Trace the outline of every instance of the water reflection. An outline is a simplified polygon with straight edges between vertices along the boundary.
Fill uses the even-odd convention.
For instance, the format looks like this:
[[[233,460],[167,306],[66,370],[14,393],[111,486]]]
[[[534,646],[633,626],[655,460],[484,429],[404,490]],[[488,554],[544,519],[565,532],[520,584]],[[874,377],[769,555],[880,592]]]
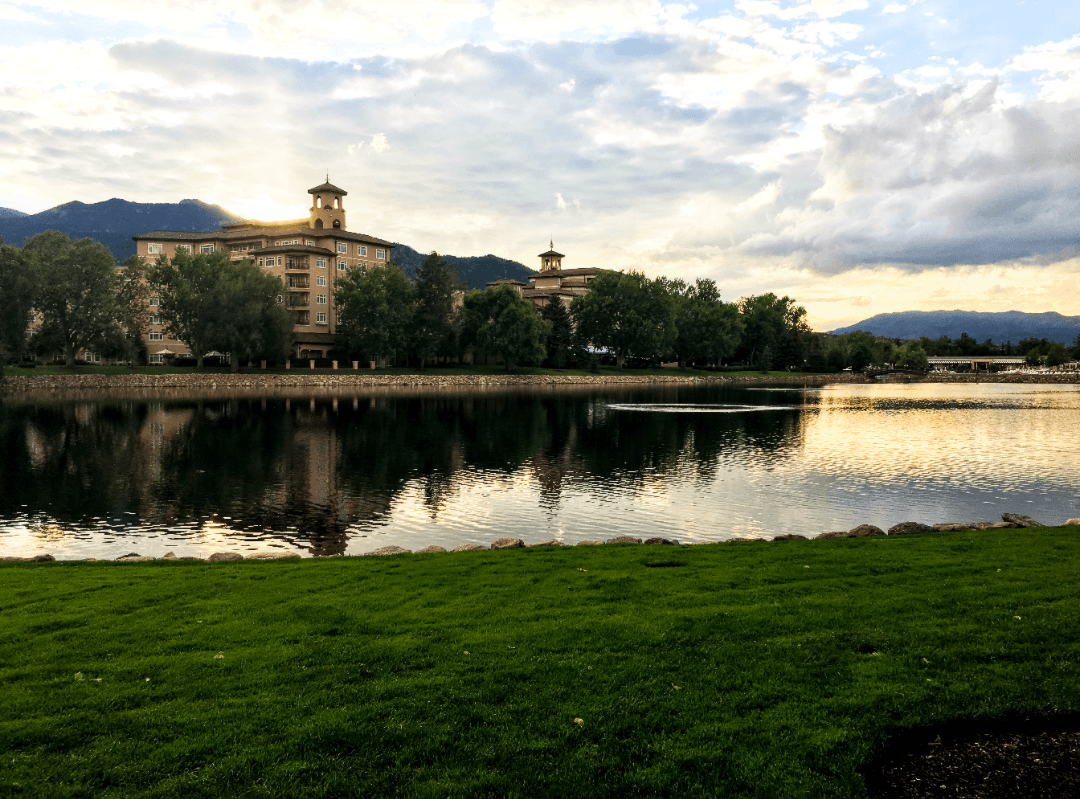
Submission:
[[[1080,475],[1075,418],[1080,394],[1068,387],[889,385],[778,391],[708,387],[647,389],[409,394],[389,392],[341,395],[4,402],[0,407],[0,551],[22,554],[45,549],[67,556],[116,556],[128,551],[255,549],[275,545],[320,555],[364,551],[393,542],[414,549],[434,542],[449,546],[511,534],[528,540],[601,538],[622,533],[702,539],[839,529],[867,521],[885,526],[909,518],[932,521],[993,515],[987,504],[1027,513],[1040,502],[1054,517],[1074,512],[1071,487]]]

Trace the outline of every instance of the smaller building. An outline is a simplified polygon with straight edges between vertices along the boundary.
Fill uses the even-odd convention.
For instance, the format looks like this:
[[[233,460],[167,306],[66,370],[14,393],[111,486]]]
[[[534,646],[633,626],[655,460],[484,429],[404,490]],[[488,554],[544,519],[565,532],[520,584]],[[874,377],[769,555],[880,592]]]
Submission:
[[[541,266],[539,273],[529,277],[528,283],[507,279],[488,282],[488,286],[512,285],[523,298],[531,300],[537,308],[543,308],[556,296],[568,307],[574,297],[585,295],[589,289],[588,283],[605,270],[598,268],[562,269],[562,260],[566,256],[553,250],[553,242],[549,242],[549,251],[540,254]]]
[[[946,371],[960,369],[973,371],[998,371],[1002,369],[1014,369],[1025,365],[1026,361],[1023,356],[931,356],[927,358],[931,371]]]

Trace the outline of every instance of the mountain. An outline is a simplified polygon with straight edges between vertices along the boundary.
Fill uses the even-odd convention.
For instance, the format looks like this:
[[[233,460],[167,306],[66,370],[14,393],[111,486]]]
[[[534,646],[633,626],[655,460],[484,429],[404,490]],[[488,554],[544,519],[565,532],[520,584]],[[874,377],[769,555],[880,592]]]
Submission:
[[[66,233],[71,239],[92,238],[106,245],[119,263],[137,251],[131,236],[155,230],[198,231],[218,230],[221,226],[243,219],[220,207],[197,200],[183,200],[178,203],[138,203],[117,199],[90,204],[74,201],[36,214],[0,213],[0,237],[10,244],[21,248],[26,237],[51,229]]]
[[[998,344],[1008,341],[1015,343],[1025,338],[1037,338],[1070,344],[1080,335],[1080,316],[1067,317],[1055,312],[1027,313],[1017,311],[999,312],[954,311],[914,311],[880,314],[852,325],[831,331],[835,335],[861,330],[877,335],[905,339],[927,336],[934,339],[946,336],[956,340],[964,332],[981,342],[989,339]]]
[[[474,289],[483,289],[488,282],[501,279],[513,279],[526,283],[529,277],[536,273],[518,262],[498,257],[491,254],[483,256],[461,257],[440,253],[445,260],[459,272],[462,280]],[[393,259],[411,279],[415,279],[416,271],[421,265],[426,256],[403,244],[395,244],[392,254]]]
[[[6,219],[10,219],[29,216],[25,213],[14,209],[0,207],[0,220]]]

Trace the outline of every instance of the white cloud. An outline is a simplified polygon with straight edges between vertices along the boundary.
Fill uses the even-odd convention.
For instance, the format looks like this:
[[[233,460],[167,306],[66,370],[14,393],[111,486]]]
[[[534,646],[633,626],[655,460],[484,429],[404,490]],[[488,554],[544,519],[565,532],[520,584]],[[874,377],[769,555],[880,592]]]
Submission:
[[[883,13],[890,14],[896,14],[904,11],[909,7],[905,4],[895,3],[888,3],[883,9]]]

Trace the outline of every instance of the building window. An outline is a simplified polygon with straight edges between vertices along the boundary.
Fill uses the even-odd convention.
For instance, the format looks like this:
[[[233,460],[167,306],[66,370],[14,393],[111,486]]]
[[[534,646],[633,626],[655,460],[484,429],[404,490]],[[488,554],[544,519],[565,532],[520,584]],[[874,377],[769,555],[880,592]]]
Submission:
[[[381,260],[385,260],[385,250],[381,249],[376,249],[376,259]]]
[[[327,286],[327,277],[320,275],[316,277],[316,286]]]
[[[276,301],[279,304],[283,303],[283,295],[277,295]]]
[[[192,250],[191,245],[185,244],[176,244],[176,252],[183,252],[191,254]]]
[[[327,268],[327,258],[317,258],[317,267],[321,269]]]
[[[149,306],[156,307],[160,306],[160,296],[151,296],[149,299]]]
[[[346,271],[348,267],[347,268],[347,263],[344,261],[339,260],[338,263],[338,270],[341,271]]]
[[[296,325],[310,325],[310,317],[308,311],[297,311],[299,312],[294,312],[296,317]]]
[[[358,255],[365,257],[367,256],[367,247],[358,245]]]
[[[325,305],[328,304],[327,299],[327,295],[323,294],[318,294],[316,297],[316,304],[321,304]]]
[[[327,313],[325,312],[320,312],[316,314],[316,323],[322,325],[328,324]]]
[[[148,254],[163,254],[163,245],[160,243],[148,243]]]
[[[163,333],[159,332],[149,332],[149,340],[153,342],[154,341],[163,341]]]
[[[150,315],[148,318],[148,323],[152,325],[158,325],[162,324],[160,315]]]
[[[200,247],[200,253],[205,254],[214,252],[215,248],[215,244],[201,244]]]
[[[340,254],[347,254],[347,243],[343,242],[337,242],[337,252]]]
[[[306,245],[304,246],[315,246],[315,241],[313,240],[305,240],[304,244]]]
[[[275,242],[275,246],[290,246],[299,244],[299,240],[287,240],[285,241],[279,241]]]
[[[149,354],[148,360],[150,364],[162,364],[164,360],[164,355],[160,353],[155,354]]]

